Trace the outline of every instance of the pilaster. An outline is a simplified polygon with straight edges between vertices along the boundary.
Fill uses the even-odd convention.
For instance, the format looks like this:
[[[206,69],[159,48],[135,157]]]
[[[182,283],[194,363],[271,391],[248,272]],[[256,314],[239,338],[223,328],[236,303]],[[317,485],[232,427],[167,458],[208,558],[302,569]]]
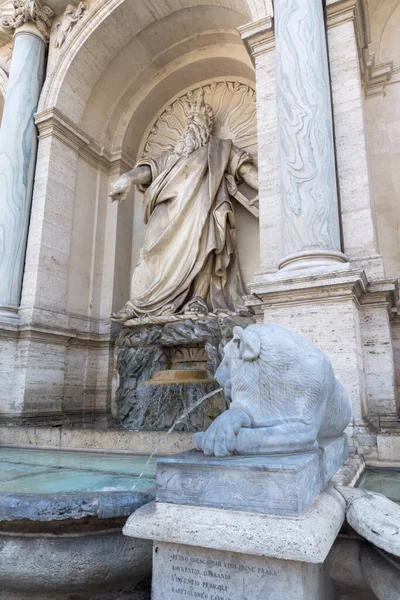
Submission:
[[[256,87],[259,169],[260,227],[260,265],[262,273],[271,273],[277,270],[279,261],[282,255],[282,208],[280,196],[278,132],[277,120],[275,61],[275,40],[272,17],[269,16],[239,28],[239,32],[254,63],[256,71]]]
[[[365,0],[328,0],[326,8],[327,16],[327,30],[334,120],[337,167],[340,198],[342,231],[344,251],[348,256],[354,266],[365,269],[369,277],[384,277],[383,261],[376,251],[375,229],[372,210],[372,198],[367,151],[364,115],[364,91],[363,84],[370,76],[368,44],[370,40],[368,13],[368,7]]]

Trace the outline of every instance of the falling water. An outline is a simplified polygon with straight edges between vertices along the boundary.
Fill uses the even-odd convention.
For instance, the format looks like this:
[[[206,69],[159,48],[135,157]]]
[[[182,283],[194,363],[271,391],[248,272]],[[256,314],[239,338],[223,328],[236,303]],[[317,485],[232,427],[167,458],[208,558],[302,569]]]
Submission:
[[[145,472],[154,456],[156,455],[161,447],[178,424],[179,424],[193,411],[197,408],[205,401],[211,397],[223,391],[223,387],[219,387],[221,388],[216,389],[202,397],[194,404],[187,410],[176,420],[153,450],[143,470],[139,475],[135,484],[132,489],[133,491],[136,487],[138,482],[141,478]]]

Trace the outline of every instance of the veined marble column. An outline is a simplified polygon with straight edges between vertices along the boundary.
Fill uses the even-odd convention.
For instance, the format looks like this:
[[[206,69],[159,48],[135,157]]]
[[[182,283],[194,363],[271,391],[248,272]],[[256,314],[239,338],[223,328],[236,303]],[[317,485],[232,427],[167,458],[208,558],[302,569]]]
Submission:
[[[0,320],[16,319],[21,291],[35,167],[37,144],[37,132],[33,117],[36,111],[43,81],[46,44],[53,13],[50,8],[41,6],[38,2],[30,0],[18,0],[19,5],[11,19],[3,19],[2,26],[15,29],[13,53],[0,133]]]
[[[333,133],[330,84],[322,0],[274,0],[277,98],[283,229],[283,258],[279,265],[279,269],[301,269],[328,266],[347,261],[341,250],[341,245]]]

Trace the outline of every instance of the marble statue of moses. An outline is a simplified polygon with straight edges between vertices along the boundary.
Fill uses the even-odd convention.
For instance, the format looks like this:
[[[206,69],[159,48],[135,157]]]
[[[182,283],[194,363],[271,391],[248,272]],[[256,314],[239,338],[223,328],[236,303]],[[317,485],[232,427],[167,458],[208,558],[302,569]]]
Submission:
[[[113,315],[114,320],[122,321],[143,316],[147,317],[181,313],[203,313],[226,310],[238,313],[245,311],[242,298],[244,291],[237,256],[235,219],[233,201],[230,195],[242,179],[254,189],[258,188],[256,168],[250,155],[234,146],[231,140],[219,139],[211,134],[214,118],[212,108],[204,102],[204,92],[200,89],[185,106],[188,124],[177,144],[170,150],[155,157],[142,159],[133,170],[121,176],[114,184],[110,195],[112,200],[124,201],[132,185],[137,185],[144,193],[144,220],[146,225],[143,246],[132,277],[131,298],[122,310]]]

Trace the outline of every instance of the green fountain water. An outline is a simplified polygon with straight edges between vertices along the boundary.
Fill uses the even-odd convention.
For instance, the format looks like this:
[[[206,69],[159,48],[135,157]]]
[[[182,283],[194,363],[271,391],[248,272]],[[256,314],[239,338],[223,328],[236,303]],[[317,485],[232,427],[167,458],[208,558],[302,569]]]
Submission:
[[[29,493],[62,493],[92,491],[121,491],[130,490],[134,487],[139,491],[154,486],[156,458],[148,461],[149,456],[127,455],[110,453],[51,450],[8,448],[2,447],[0,451],[0,492]]]

